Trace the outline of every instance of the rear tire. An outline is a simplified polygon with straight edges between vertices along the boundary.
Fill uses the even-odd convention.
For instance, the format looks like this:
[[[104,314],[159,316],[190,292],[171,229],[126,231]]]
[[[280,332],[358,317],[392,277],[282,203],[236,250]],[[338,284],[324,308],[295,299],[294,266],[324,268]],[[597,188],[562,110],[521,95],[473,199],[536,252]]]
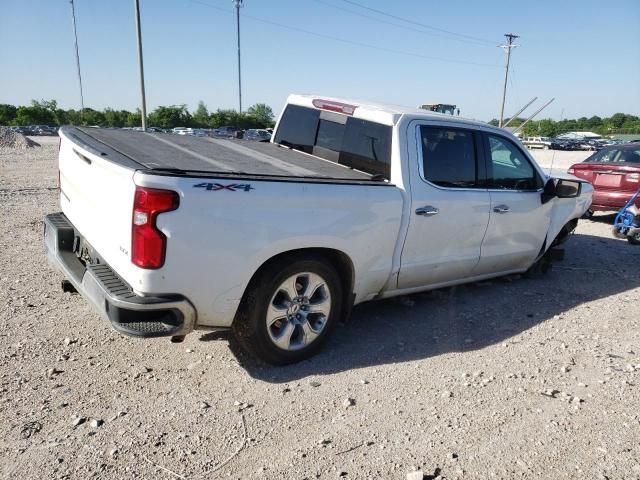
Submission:
[[[248,287],[232,325],[233,332],[239,343],[251,354],[272,365],[284,365],[298,362],[316,354],[329,336],[338,321],[342,311],[343,293],[342,283],[336,270],[324,257],[315,255],[303,257],[299,256],[288,257],[269,264],[256,275]]]
[[[628,243],[632,245],[640,245],[640,233],[639,233],[632,236],[628,236],[627,239]]]

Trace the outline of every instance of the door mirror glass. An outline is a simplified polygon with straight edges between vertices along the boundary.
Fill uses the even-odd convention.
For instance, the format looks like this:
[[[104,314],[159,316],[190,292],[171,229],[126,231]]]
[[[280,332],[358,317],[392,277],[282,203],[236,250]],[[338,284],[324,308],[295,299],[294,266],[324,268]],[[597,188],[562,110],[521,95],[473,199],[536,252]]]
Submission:
[[[581,182],[572,180],[564,179],[559,179],[556,185],[555,191],[555,195],[559,198],[575,198],[579,196],[581,192]]]

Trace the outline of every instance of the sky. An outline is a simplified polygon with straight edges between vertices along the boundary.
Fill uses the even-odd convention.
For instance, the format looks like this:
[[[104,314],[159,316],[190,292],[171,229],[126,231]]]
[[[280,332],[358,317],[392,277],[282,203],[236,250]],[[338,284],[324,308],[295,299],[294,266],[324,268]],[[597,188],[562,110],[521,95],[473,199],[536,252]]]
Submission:
[[[241,13],[242,92],[244,108],[256,103],[268,103],[278,114],[290,93],[307,93],[413,106],[425,103],[450,103],[458,105],[463,116],[487,121],[499,116],[506,54],[498,45],[504,42],[504,33],[519,34],[512,56],[505,111],[507,118],[535,96],[538,100],[528,113],[555,96],[555,101],[537,118],[605,117],[617,112],[640,115],[640,0],[543,0],[526,2],[509,0],[245,0]],[[211,109],[238,108],[237,59],[235,11],[231,0],[140,0],[148,111],[160,105],[186,104],[193,111],[200,99]],[[0,103],[27,104],[33,99],[56,99],[62,108],[80,108],[69,0],[0,0]],[[140,102],[133,0],[75,0],[80,59],[86,107],[99,108],[136,109]]]

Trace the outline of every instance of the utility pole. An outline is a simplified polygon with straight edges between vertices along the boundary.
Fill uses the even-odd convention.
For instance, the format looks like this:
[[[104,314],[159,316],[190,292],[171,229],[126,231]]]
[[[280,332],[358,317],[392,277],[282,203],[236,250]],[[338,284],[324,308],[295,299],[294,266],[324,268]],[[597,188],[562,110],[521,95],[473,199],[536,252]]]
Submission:
[[[146,100],[145,93],[144,70],[143,63],[142,40],[140,17],[139,0],[134,0],[134,5],[136,21],[137,43],[139,70],[140,82],[141,96],[141,123],[142,128],[146,133]]]
[[[242,113],[242,100],[241,77],[241,59],[240,36],[240,8],[242,8],[244,0],[233,0],[236,8],[237,32],[237,46],[238,68],[238,86],[239,108],[239,113]]]
[[[502,103],[501,110],[500,114],[499,127],[503,126],[504,113],[504,109],[506,97],[506,93],[508,76],[511,50],[519,45],[513,44],[513,40],[517,39],[520,36],[510,33],[504,35],[507,39],[507,44],[499,45],[507,52],[507,58],[505,70],[505,76],[503,90]]]
[[[80,94],[80,101],[81,107],[80,114],[80,118],[82,121],[82,118],[84,107],[83,90],[81,73],[78,44],[77,35],[76,23],[75,12],[74,0],[70,0],[72,17],[72,21],[74,37],[74,41],[76,58],[77,72],[79,84]]]

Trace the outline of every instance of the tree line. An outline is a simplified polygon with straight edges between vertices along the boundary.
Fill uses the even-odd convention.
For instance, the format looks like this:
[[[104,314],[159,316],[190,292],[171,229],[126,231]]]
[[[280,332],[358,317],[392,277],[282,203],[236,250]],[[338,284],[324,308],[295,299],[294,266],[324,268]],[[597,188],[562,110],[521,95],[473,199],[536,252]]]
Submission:
[[[24,106],[16,106],[8,104],[0,104],[0,125],[10,126],[47,125],[53,126],[72,125],[98,126],[105,127],[141,127],[141,110],[132,111],[107,108],[100,110],[89,108],[78,110],[71,109],[67,110],[59,108],[56,100],[32,100],[30,105]],[[210,113],[204,102],[200,101],[196,109],[191,113],[185,105],[159,106],[148,114],[147,121],[148,126],[164,128],[185,127],[208,128],[215,128],[226,125],[244,128],[259,128],[274,127],[274,115],[272,109],[268,105],[260,103],[253,105],[243,112],[227,109],[219,109]]]
[[[81,111],[72,109],[66,110],[59,108],[56,100],[32,100],[31,104],[26,106],[17,106],[6,104],[0,104],[0,125],[84,125],[108,127],[139,127],[141,123],[141,112],[106,108],[102,110],[87,108]],[[262,103],[254,104],[244,112],[228,109],[221,109],[211,112],[201,100],[194,111],[190,112],[184,104],[180,105],[160,106],[149,113],[147,124],[154,127],[167,128],[181,127],[214,128],[227,125],[245,128],[265,128],[274,126],[274,115],[271,107]],[[556,121],[549,119],[533,120],[526,124],[523,130],[524,136],[543,136],[552,137],[570,131],[591,131],[604,136],[615,134],[640,134],[640,117],[622,113],[617,113],[609,117],[603,118],[596,116]],[[525,121],[517,117],[509,126],[517,127]],[[498,120],[493,119],[488,123],[498,126]]]
[[[523,136],[538,136],[553,137],[567,132],[576,131],[590,131],[604,136],[608,136],[614,134],[640,134],[640,117],[628,114],[620,113],[616,113],[610,117],[602,118],[598,116],[593,116],[589,118],[583,117],[576,119],[566,119],[558,121],[550,119],[532,120],[523,127]],[[522,124],[525,119],[518,118],[509,124],[509,127],[516,127]],[[490,123],[496,126],[498,125],[498,119],[493,119]]]

